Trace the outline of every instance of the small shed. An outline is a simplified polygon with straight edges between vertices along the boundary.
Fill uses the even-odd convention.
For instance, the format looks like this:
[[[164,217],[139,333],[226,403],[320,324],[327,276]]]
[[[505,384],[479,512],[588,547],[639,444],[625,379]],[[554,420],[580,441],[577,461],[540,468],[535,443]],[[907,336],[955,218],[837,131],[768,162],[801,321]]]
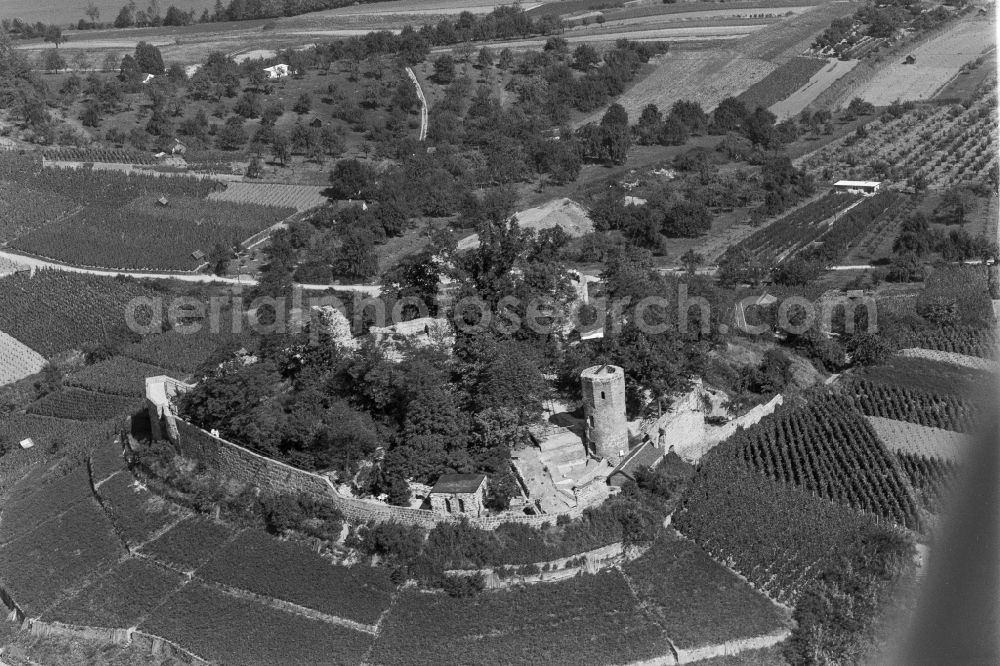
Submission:
[[[158,198],[156,203],[160,206],[165,207],[169,206],[169,200],[164,196],[162,196]]]
[[[879,181],[858,181],[842,180],[834,183],[834,190],[840,192],[845,192],[854,194],[873,195],[879,191],[881,184]]]
[[[916,60],[915,56],[912,54],[908,54],[904,60],[903,64],[908,65],[910,65],[915,64]]]
[[[174,138],[174,142],[170,149],[170,155],[184,155],[186,152],[186,146],[180,141]]]
[[[446,474],[440,476],[430,491],[431,509],[440,513],[459,514],[473,516],[480,516],[485,510],[484,506],[487,480],[486,474]]]
[[[28,449],[34,447],[34,443],[32,438],[25,438],[18,443],[22,449]]]
[[[323,122],[320,118],[316,117],[308,123],[310,127],[316,128],[320,128],[323,126]]]
[[[204,252],[200,249],[192,252],[191,255],[193,259],[200,261],[204,260],[206,256]]]

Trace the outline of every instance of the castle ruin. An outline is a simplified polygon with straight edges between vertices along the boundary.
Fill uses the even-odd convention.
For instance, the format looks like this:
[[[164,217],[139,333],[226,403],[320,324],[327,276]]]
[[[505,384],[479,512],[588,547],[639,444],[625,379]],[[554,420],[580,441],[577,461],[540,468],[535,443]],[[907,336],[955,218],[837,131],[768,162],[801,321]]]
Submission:
[[[625,374],[621,367],[609,365],[587,367],[581,374],[584,413],[586,422],[585,429],[586,443],[591,454],[599,458],[603,458],[616,465],[630,451],[625,399]]]

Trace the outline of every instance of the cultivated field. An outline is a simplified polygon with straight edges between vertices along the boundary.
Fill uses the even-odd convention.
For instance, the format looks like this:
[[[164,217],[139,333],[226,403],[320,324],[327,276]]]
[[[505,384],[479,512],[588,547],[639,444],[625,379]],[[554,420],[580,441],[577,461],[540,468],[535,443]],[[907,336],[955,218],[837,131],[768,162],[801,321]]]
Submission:
[[[988,17],[960,21],[945,32],[915,48],[912,52],[916,59],[915,64],[907,65],[900,60],[881,70],[855,94],[878,106],[888,105],[896,100],[928,100],[954,77],[965,63],[975,58],[995,43],[995,24]]]
[[[292,208],[301,212],[322,205],[329,200],[321,193],[327,188],[320,186],[275,184],[277,183],[249,183],[233,182],[227,184],[226,189],[213,192],[207,196],[209,201],[217,201],[284,208]]]
[[[860,61],[854,60],[831,60],[821,69],[812,75],[804,85],[769,107],[770,111],[776,115],[779,121],[796,116],[811,103],[836,80],[850,72]]]
[[[854,7],[849,3],[826,3],[790,17],[775,21],[740,40],[713,48],[689,51],[674,50],[650,63],[656,68],[626,91],[617,101],[636,119],[642,108],[652,102],[662,110],[669,108],[676,100],[686,99],[699,102],[706,111],[712,110],[724,97],[738,95],[805,50],[817,33],[823,29],[835,18],[853,13]],[[599,118],[600,114],[595,114],[590,120]]]
[[[69,374],[63,382],[67,385],[94,391],[118,395],[143,397],[145,378],[158,375],[168,375],[183,379],[183,373],[176,373],[123,356],[116,356],[85,367]]]
[[[759,107],[767,108],[771,107],[808,83],[813,75],[825,67],[827,61],[818,58],[798,57],[790,60],[779,67],[766,77],[749,88],[739,95],[738,98],[750,111]]]
[[[26,273],[20,273],[0,278],[0,330],[4,331],[46,357],[82,347],[95,341],[112,341],[125,335],[124,311],[130,300],[140,297],[154,297],[159,293],[136,281],[57,271],[38,271],[32,276]]]
[[[953,462],[961,461],[974,444],[971,436],[937,428],[923,426],[908,422],[868,416],[868,420],[880,441],[890,450],[896,453],[942,459]]]
[[[996,79],[992,78],[982,85],[967,109],[964,105],[919,107],[896,118],[890,116],[867,123],[863,136],[848,135],[798,160],[797,164],[821,179],[824,173],[835,174],[837,178],[864,180],[903,180],[916,177],[924,178],[927,188],[940,189],[963,183],[984,180],[991,166],[996,164],[998,147],[995,114]]]

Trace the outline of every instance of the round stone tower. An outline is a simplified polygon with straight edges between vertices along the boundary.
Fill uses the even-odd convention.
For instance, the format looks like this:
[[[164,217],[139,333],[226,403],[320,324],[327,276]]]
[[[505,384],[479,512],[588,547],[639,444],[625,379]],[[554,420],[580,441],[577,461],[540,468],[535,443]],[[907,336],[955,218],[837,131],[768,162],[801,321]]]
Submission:
[[[610,365],[588,367],[581,374],[581,379],[586,428],[587,446],[592,453],[615,464],[619,461],[629,449],[625,402],[625,377],[622,367]]]

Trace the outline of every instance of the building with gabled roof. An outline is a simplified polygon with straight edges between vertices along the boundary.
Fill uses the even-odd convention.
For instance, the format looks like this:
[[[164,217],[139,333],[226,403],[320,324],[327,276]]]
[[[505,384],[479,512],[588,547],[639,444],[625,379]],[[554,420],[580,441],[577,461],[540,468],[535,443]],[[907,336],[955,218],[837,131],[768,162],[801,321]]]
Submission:
[[[445,474],[440,476],[430,491],[429,495],[432,510],[443,513],[479,516],[485,512],[485,498],[487,482],[487,477],[483,474]]]

